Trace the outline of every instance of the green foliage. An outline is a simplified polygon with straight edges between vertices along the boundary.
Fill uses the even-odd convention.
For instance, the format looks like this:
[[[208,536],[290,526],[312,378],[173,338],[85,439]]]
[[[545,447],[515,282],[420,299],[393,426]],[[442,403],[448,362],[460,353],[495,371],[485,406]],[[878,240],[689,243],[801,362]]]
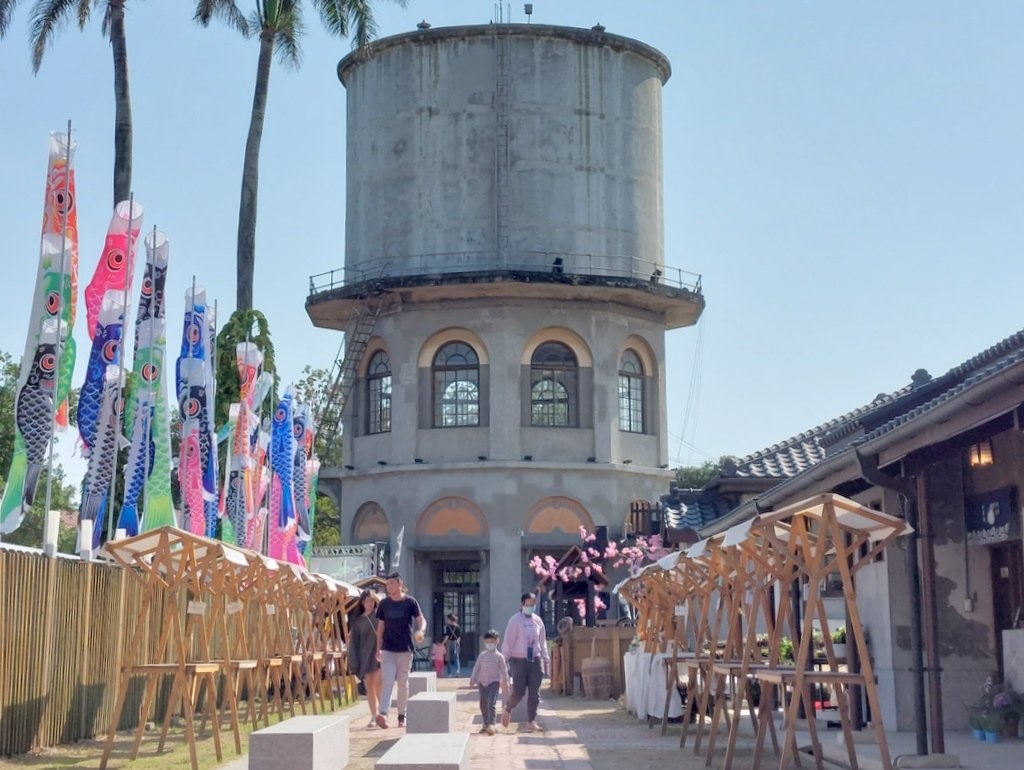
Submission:
[[[788,637],[784,637],[780,640],[779,649],[779,662],[783,664],[787,662],[791,664],[795,661],[794,650],[794,646],[792,640]]]
[[[723,455],[716,461],[709,460],[698,466],[683,466],[675,469],[676,481],[680,489],[701,489],[728,463],[735,463],[736,458],[729,455]]]
[[[4,536],[5,542],[36,548],[42,548],[45,523],[45,513],[47,474],[45,467],[40,475],[38,491],[32,507],[17,530]],[[54,470],[50,509],[57,511],[73,511],[78,509],[76,486],[66,483],[65,472],[60,465],[56,463]],[[77,535],[76,530],[61,526],[58,537],[58,549],[64,553],[73,553]],[[7,416],[0,416],[0,421],[7,421]]]
[[[832,632],[831,637],[833,644],[846,644],[847,640],[846,631],[846,626],[839,626]]]
[[[313,547],[322,546],[332,546],[341,544],[341,530],[340,513],[331,498],[322,494],[317,494],[316,513],[312,543]]]
[[[14,410],[20,367],[7,352],[0,352],[0,474],[6,474],[10,467],[13,455],[15,433]]]
[[[266,317],[259,310],[235,310],[221,329],[217,336],[215,369],[217,385],[217,393],[214,420],[218,428],[227,423],[230,404],[240,401],[240,385],[236,359],[236,347],[238,343],[249,341],[255,343],[264,355],[263,369],[275,375],[275,393],[278,383],[276,372],[274,349]]]
[[[307,365],[303,370],[302,377],[294,386],[297,400],[301,403],[308,404],[311,408],[317,432],[315,450],[317,455],[325,466],[338,467],[342,465],[341,442],[337,441],[333,447],[328,451],[324,444],[325,433],[319,429],[322,424],[322,418],[328,405],[329,392],[331,387],[330,372],[326,369],[319,368],[315,369]]]

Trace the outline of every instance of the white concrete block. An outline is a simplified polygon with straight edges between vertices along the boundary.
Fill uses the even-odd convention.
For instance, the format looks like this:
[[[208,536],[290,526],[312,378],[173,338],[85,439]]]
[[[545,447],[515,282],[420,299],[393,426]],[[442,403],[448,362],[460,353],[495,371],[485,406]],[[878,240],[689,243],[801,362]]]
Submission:
[[[346,716],[326,715],[322,716],[297,716],[272,726],[253,732],[249,739],[249,770],[277,770],[286,767],[290,770],[341,770],[349,763],[349,728],[350,718]]]
[[[407,708],[407,733],[449,733],[455,731],[456,717],[456,692],[421,692],[410,698]]]
[[[408,734],[403,737],[378,760],[375,766],[376,770],[470,770],[469,733],[425,733],[423,734]]]
[[[409,674],[409,694],[412,696],[422,692],[437,692],[437,676],[435,672],[415,672]]]

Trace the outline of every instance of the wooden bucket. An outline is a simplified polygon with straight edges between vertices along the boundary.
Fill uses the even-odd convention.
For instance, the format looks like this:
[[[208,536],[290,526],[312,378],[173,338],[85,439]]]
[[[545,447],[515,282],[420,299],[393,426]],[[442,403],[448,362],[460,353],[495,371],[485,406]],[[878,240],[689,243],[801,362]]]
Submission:
[[[585,696],[591,699],[605,700],[611,697],[612,685],[612,662],[606,658],[600,658],[595,656],[596,642],[596,633],[591,642],[591,655],[581,661],[581,680]]]

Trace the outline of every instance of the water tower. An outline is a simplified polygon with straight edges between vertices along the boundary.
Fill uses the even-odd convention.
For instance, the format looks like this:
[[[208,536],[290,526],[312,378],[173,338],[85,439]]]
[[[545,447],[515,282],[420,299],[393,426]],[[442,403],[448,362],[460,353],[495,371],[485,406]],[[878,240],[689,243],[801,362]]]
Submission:
[[[315,326],[346,331],[346,352],[336,367],[335,410],[322,429],[343,448],[341,467],[324,470],[325,484],[340,480],[343,543],[390,541],[410,586],[435,626],[451,609],[460,613],[466,632],[465,657],[473,657],[477,635],[492,626],[501,628],[535,578],[524,565],[532,554],[559,555],[578,539],[578,528],[605,525],[617,536],[634,500],[656,500],[668,487],[664,332],[695,324],[704,306],[698,276],[667,266],[664,260],[661,93],[671,68],[663,54],[637,41],[593,30],[536,25],[495,24],[416,31],[383,39],[341,60],[337,73],[348,94],[345,267],[313,278],[306,309]]]

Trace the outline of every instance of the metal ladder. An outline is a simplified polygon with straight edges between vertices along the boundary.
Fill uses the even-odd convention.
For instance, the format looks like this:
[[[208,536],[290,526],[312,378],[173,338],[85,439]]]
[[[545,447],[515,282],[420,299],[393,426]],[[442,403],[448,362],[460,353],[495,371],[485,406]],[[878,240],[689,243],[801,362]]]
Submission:
[[[320,453],[330,463],[331,453],[342,434],[342,422],[345,408],[355,384],[359,368],[364,357],[378,318],[386,304],[385,297],[368,297],[364,303],[353,311],[346,329],[343,341],[334,360],[329,379],[330,384],[325,399],[325,405],[320,416],[318,429],[321,437]]]

